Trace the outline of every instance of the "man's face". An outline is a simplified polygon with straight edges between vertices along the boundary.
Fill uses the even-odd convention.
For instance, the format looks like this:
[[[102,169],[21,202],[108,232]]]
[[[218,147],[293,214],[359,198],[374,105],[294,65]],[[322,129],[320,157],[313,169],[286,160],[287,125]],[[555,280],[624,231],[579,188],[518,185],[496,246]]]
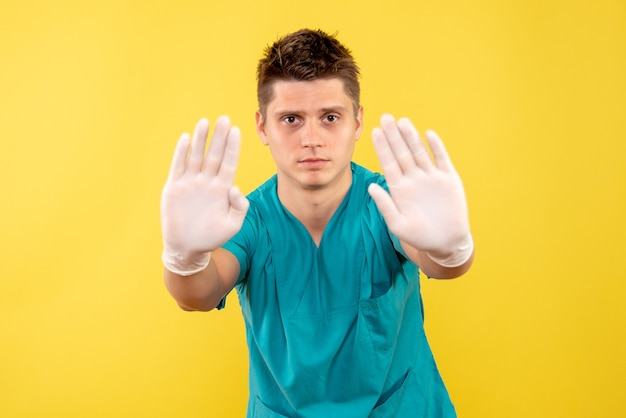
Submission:
[[[268,104],[265,119],[258,111],[256,117],[258,134],[263,143],[269,147],[277,167],[279,182],[288,187],[293,186],[306,189],[316,189],[328,187],[351,180],[350,163],[353,154],[355,143],[359,138],[362,130],[362,107],[354,114],[353,103],[345,91],[343,83],[340,79],[331,78],[311,81],[278,81],[274,83],[274,93],[272,101]]]

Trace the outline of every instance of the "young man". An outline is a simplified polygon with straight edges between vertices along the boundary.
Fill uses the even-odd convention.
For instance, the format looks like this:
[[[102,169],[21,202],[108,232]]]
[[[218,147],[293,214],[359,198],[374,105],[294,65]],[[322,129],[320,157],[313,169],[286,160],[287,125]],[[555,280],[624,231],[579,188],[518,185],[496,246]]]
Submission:
[[[424,332],[418,267],[429,276],[443,279],[461,276],[472,264],[473,248],[463,187],[437,134],[426,132],[433,158],[409,120],[384,115],[372,134],[385,178],[350,161],[363,127],[363,111],[359,101],[358,69],[348,49],[323,31],[302,30],[283,37],[267,49],[258,66],[258,91],[257,132],[262,142],[269,147],[278,172],[245,198],[233,184],[240,145],[240,131],[225,117],[218,118],[208,152],[204,152],[209,123],[202,119],[195,128],[193,140],[183,134],[177,146],[161,202],[166,287],[182,309],[204,311],[223,307],[224,298],[233,288],[237,290],[245,322],[250,362],[248,417],[454,417],[455,411],[437,369]]]

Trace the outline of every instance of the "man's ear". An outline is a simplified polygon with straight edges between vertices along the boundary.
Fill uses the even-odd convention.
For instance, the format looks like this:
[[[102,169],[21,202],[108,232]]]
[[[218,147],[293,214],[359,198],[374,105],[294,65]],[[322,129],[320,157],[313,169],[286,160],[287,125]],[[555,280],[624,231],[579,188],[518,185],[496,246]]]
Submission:
[[[355,137],[358,141],[362,133],[363,127],[363,108],[364,107],[360,106],[359,107],[356,114],[356,128]]]
[[[266,129],[265,122],[264,118],[260,111],[256,111],[255,115],[256,123],[256,127],[258,135],[261,141],[264,145],[268,145],[267,135],[265,129]]]

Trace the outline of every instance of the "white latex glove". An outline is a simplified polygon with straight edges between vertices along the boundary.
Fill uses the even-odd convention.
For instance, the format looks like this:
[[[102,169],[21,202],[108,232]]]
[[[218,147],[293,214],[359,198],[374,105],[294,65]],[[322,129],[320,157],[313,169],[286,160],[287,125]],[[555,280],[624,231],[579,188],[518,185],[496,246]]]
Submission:
[[[209,148],[205,156],[205,148],[209,125],[206,119],[200,120],[196,126],[191,147],[189,134],[183,134],[178,142],[167,181],[162,192],[161,205],[161,221],[164,246],[163,261],[168,270],[181,275],[190,275],[201,271],[209,264],[210,252],[218,248],[238,232],[242,226],[249,204],[237,187],[233,185],[241,141],[239,128],[230,126],[229,118],[223,115],[217,121]]]
[[[381,187],[375,184],[370,185],[369,191],[392,233],[405,243],[428,254],[431,259],[443,266],[454,267],[462,264],[469,259],[473,250],[473,241],[470,233],[467,204],[461,179],[455,170],[441,140],[435,132],[427,131],[426,136],[434,158],[433,160],[415,128],[408,119],[402,118],[396,123],[391,115],[386,114],[381,117],[381,126],[374,129],[372,133],[374,143],[389,189],[389,194]]]

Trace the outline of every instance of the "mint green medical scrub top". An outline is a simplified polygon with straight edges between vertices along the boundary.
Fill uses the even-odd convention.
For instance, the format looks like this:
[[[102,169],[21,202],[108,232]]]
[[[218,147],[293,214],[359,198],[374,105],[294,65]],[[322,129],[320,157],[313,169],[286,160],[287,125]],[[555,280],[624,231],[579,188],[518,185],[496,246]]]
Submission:
[[[249,195],[250,207],[242,229],[224,248],[234,254],[240,262],[241,272],[236,286],[244,318],[249,349],[249,396],[247,417],[322,417],[326,418],[405,417],[456,417],[455,411],[436,366],[424,332],[418,267],[403,254],[398,238],[391,235],[375,204],[366,191],[372,181],[387,187],[383,177],[353,163],[353,182],[345,198],[329,222],[318,248],[302,224],[282,206],[277,196],[275,175]]]

